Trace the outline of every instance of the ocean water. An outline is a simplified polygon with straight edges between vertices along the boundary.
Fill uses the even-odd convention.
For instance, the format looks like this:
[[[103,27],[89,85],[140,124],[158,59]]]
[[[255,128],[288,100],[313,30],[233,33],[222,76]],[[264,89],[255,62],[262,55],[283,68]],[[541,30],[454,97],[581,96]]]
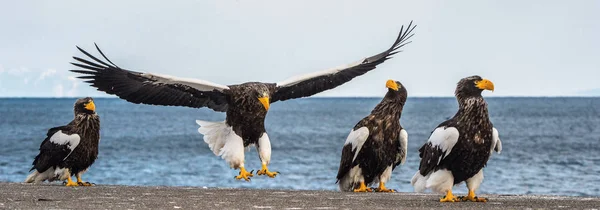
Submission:
[[[337,190],[335,182],[342,146],[351,128],[379,102],[380,98],[310,98],[273,103],[266,119],[266,129],[270,136],[273,151],[270,169],[282,173],[274,179],[262,176],[253,178],[251,182],[232,179],[238,172],[229,168],[225,161],[213,154],[197,131],[196,119],[222,121],[226,115],[205,109],[140,105],[113,98],[99,98],[95,100],[101,120],[101,137],[99,158],[83,177],[85,181],[109,185],[186,186],[242,188]],[[492,121],[498,129],[503,143],[503,153],[493,155],[484,171],[485,178],[480,188],[479,193],[568,195],[577,196],[600,196],[600,98],[487,98]],[[72,105],[76,99],[0,99],[0,182],[22,182],[28,173],[29,169],[48,128],[68,123],[72,118]],[[410,179],[418,168],[418,148],[424,143],[435,126],[455,113],[457,106],[455,98],[409,98],[400,121],[409,134],[409,148],[406,164],[396,169],[388,186],[403,192],[413,192]],[[260,169],[260,163],[255,147],[246,152],[246,168],[255,170]],[[467,193],[465,184],[454,186],[457,193]]]

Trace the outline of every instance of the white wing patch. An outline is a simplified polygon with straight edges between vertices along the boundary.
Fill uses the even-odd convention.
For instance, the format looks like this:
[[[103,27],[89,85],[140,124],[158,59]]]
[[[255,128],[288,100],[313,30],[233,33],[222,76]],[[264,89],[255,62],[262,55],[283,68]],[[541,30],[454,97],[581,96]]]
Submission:
[[[352,144],[352,148],[353,152],[356,148],[352,162],[356,159],[356,158],[365,141],[367,140],[369,135],[369,131],[367,127],[362,127],[356,130],[352,130],[348,136],[344,145]]]
[[[492,145],[491,149],[490,154],[495,150],[498,154],[500,154],[502,150],[502,143],[499,137],[499,135],[498,131],[494,126],[492,134]]]
[[[449,154],[454,146],[457,142],[459,137],[459,132],[456,128],[452,127],[446,127],[448,128],[441,127],[437,127],[432,133],[428,141],[429,142],[435,147],[439,147],[444,153],[444,154],[438,161],[438,162]]]
[[[145,73],[141,75],[153,80],[157,81],[153,83],[172,84],[180,84],[192,87],[200,91],[209,91],[216,90],[220,91],[225,90],[230,88],[226,86],[214,83],[207,81],[197,79],[183,78],[176,77],[172,76],[152,73]]]
[[[404,129],[403,128],[400,132],[400,138],[399,138],[401,146],[402,146],[403,154],[404,154],[401,161],[401,164],[404,164],[406,160],[407,154],[408,136],[407,131]]]
[[[68,135],[59,130],[54,134],[50,137],[50,142],[60,145],[67,145],[70,151],[69,153],[63,160],[67,158],[74,150],[78,145],[80,142],[80,136],[77,134]]]
[[[314,72],[309,74],[293,77],[289,79],[277,83],[277,86],[280,87],[291,86],[310,79],[321,76],[328,75],[332,75],[349,68],[351,68],[361,64],[365,59],[349,64],[340,66],[322,71],[318,72]]]

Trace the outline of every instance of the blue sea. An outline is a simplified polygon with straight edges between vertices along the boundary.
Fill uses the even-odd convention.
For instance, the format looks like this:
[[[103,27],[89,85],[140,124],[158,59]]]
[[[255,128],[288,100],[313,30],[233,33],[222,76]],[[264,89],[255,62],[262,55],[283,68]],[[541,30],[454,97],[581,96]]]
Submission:
[[[123,100],[114,98],[96,98],[95,102],[101,121],[101,137],[99,158],[83,177],[87,181],[102,185],[186,186],[239,188],[327,190],[337,190],[336,177],[342,147],[348,133],[355,124],[372,110],[381,98],[309,98],[273,103],[266,118],[266,129],[270,136],[273,151],[270,169],[282,173],[273,179],[263,176],[253,178],[250,183],[232,178],[239,173],[230,168],[223,160],[212,153],[197,131],[196,119],[222,121],[225,117],[225,113],[217,113],[205,108],[199,109],[131,104]],[[479,193],[568,195],[573,196],[600,196],[600,98],[487,98],[492,122],[499,131],[503,144],[503,153],[493,155],[484,171],[485,178],[480,188]],[[0,182],[23,182],[48,128],[68,123],[73,118],[72,107],[75,99],[0,99]],[[418,168],[418,149],[427,139],[434,127],[455,114],[457,107],[456,99],[450,98],[409,98],[400,121],[409,134],[408,158],[405,164],[394,171],[388,186],[402,192],[413,192],[409,181]],[[256,170],[261,168],[255,147],[246,152],[246,168]],[[457,193],[467,193],[465,184],[454,186]]]

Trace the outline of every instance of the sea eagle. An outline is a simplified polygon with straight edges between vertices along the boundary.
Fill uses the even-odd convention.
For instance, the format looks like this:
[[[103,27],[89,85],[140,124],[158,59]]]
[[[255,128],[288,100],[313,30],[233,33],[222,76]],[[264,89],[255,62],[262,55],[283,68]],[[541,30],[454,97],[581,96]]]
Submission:
[[[107,62],[100,60],[78,47],[81,52],[97,62],[90,61],[76,57],[72,57],[81,63],[71,63],[86,70],[70,70],[85,75],[77,78],[85,79],[100,91],[116,95],[130,102],[154,105],[183,106],[197,108],[206,107],[219,112],[226,112],[226,120],[221,122],[209,122],[197,120],[200,127],[198,131],[215,155],[220,156],[233,168],[240,170],[239,175],[234,178],[249,181],[253,174],[245,169],[244,148],[252,145],[256,145],[262,165],[262,169],[257,171],[257,175],[266,175],[272,178],[279,173],[267,170],[271,157],[271,147],[269,138],[265,130],[264,121],[271,103],[286,100],[310,96],[339,86],[375,68],[396,53],[398,49],[411,42],[406,42],[412,35],[413,28],[412,21],[406,29],[402,27],[398,36],[393,45],[383,52],[349,65],[306,75],[275,83],[250,82],[234,85],[222,85],[197,79],[179,78],[171,76],[138,72],[122,69],[109,60],[97,45],[96,48]]]
[[[379,181],[379,187],[375,189],[378,192],[394,192],[394,190],[385,188],[385,183],[390,179],[391,174],[395,167],[405,162],[407,153],[408,134],[402,127],[400,123],[400,119],[403,107],[407,98],[407,90],[399,81],[387,80],[386,85],[388,92],[379,104],[372,110],[371,114],[364,118],[356,124],[348,136],[343,146],[341,159],[337,177],[340,191],[347,191],[362,192],[373,191],[367,186]]]
[[[84,172],[93,164],[97,157],[100,138],[100,122],[99,117],[95,111],[95,105],[92,98],[88,97],[79,99],[75,102],[74,109],[75,118],[66,126],[55,127],[48,130],[47,136],[40,146],[40,152],[35,158],[31,170],[35,170],[25,179],[25,183],[39,183],[46,180],[51,181],[59,180],[62,181],[67,180],[66,186],[91,186],[92,184],[82,181],[81,177]],[[76,176],[78,182],[74,182],[71,178],[72,174]]]
[[[469,201],[478,202],[486,202],[487,198],[479,198],[475,196],[475,192],[479,187],[483,179],[483,169],[494,149],[500,154],[501,144],[498,132],[489,119],[487,104],[481,94],[483,90],[494,90],[494,84],[490,81],[479,76],[471,76],[461,79],[458,83],[455,92],[459,107],[458,112],[450,119],[437,126],[432,132],[428,140],[419,150],[419,155],[421,159],[419,169],[413,177],[411,182],[416,192],[421,192],[428,188],[440,193],[446,194],[439,202]],[[452,193],[452,186],[465,181],[470,193],[465,197],[455,197]]]

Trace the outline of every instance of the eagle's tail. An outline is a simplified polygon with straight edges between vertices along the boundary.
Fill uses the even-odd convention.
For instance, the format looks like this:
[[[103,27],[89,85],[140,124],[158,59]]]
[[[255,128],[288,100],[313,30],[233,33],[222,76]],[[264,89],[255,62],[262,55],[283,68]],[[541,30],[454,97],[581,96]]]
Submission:
[[[36,170],[35,170],[30,174],[27,177],[24,182],[27,183],[40,183],[47,180],[51,182],[57,179],[60,180],[64,180],[68,178],[66,175],[69,173],[65,173],[65,169],[59,168],[51,167],[45,171],[41,173],[40,173]]]
[[[430,174],[426,175],[428,176],[424,176],[419,172],[421,171],[417,171],[413,177],[411,181],[411,185],[414,187],[414,191],[417,192],[424,192],[426,188],[426,184],[428,179],[429,179]]]
[[[350,192],[354,190],[357,186],[358,187],[361,181],[364,181],[364,177],[362,175],[362,169],[357,165],[350,169],[347,174],[346,174],[341,178],[337,181],[338,186],[340,191],[346,192]]]
[[[445,193],[449,190],[451,190],[454,182],[454,178],[451,171],[444,169],[440,169],[435,171],[431,172],[424,177],[419,171],[416,172],[411,181],[411,185],[412,184],[416,192],[422,192],[427,189],[430,189],[435,192],[441,193]]]
[[[220,156],[228,162],[232,168],[238,168],[243,166],[244,160],[244,147],[242,138],[233,131],[232,127],[228,125],[225,121],[219,122],[212,122],[197,120],[196,123],[201,126],[198,130],[199,133],[203,135],[204,140],[208,145],[211,150],[215,155]]]

